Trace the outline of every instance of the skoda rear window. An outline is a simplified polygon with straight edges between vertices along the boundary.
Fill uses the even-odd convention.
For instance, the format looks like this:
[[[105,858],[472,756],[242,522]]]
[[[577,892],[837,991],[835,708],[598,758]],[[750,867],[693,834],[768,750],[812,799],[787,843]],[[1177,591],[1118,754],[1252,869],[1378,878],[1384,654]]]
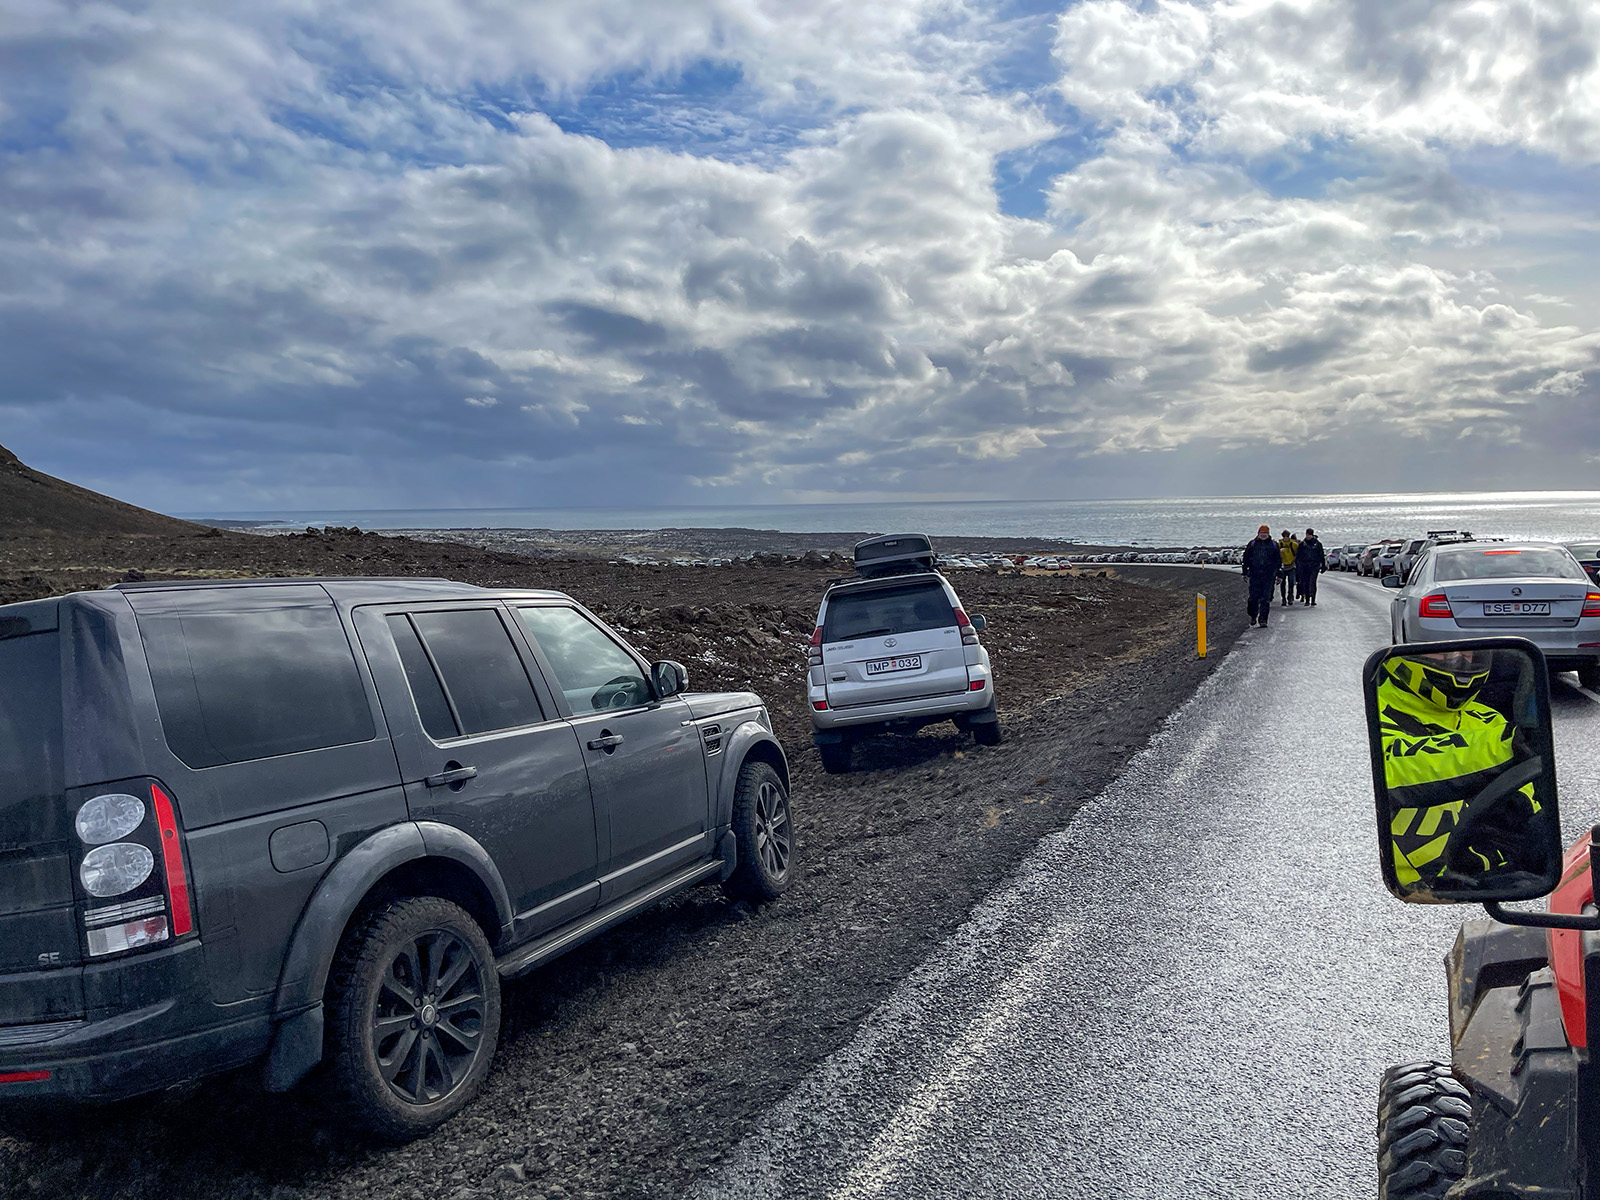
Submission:
[[[840,593],[828,598],[824,622],[824,641],[830,643],[875,636],[886,636],[956,626],[954,611],[942,586],[931,582]]]
[[[139,626],[151,669],[162,727],[173,754],[194,769],[368,741],[376,735],[370,709],[347,637],[330,600],[275,608],[254,604],[239,611],[140,611]]]
[[[1588,578],[1576,562],[1564,551],[1551,548],[1530,548],[1526,549],[1483,549],[1438,551],[1433,579],[1438,582],[1534,577],[1556,578],[1584,581]]]
[[[55,630],[12,637],[0,636],[0,830],[14,831],[29,827],[27,808],[42,798],[62,791],[62,746],[63,736],[59,638]]]

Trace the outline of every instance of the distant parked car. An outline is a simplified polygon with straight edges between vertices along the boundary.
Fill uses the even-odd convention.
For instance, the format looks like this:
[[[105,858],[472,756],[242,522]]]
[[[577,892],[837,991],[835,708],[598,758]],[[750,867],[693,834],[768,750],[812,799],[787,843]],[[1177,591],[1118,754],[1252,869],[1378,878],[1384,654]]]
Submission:
[[[1600,583],[1600,542],[1568,542],[1563,544],[1579,562],[1592,581]]]
[[[1585,687],[1600,688],[1600,592],[1567,548],[1551,542],[1521,541],[1517,542],[1467,543],[1434,548],[1420,563],[1411,580],[1403,586],[1397,578],[1384,578],[1384,586],[1400,589],[1391,604],[1391,640],[1399,644],[1506,635],[1527,638],[1542,648],[1551,671],[1576,671]]]
[[[1387,575],[1394,574],[1398,576],[1398,564],[1402,543],[1390,543],[1381,547],[1375,563],[1377,575],[1380,579]]]
[[[1378,574],[1377,566],[1379,557],[1386,547],[1383,543],[1370,544],[1363,550],[1359,560],[1358,571],[1363,576],[1374,576]]]
[[[1343,548],[1344,552],[1341,563],[1341,569],[1350,572],[1357,572],[1360,568],[1360,559],[1365,550],[1364,546],[1358,543],[1349,545]]]
[[[1407,541],[1401,546],[1396,558],[1396,569],[1402,581],[1406,580],[1424,550],[1430,544],[1428,538],[1415,538]]]

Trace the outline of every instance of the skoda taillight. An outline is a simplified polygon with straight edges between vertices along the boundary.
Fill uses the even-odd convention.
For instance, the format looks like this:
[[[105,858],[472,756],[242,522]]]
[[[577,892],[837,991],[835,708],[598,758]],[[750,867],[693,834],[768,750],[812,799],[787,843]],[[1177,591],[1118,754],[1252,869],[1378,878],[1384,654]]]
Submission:
[[[1419,616],[1425,618],[1453,618],[1453,612],[1446,595],[1441,592],[1424,597],[1419,604]]]
[[[1581,615],[1585,617],[1600,617],[1600,592],[1591,591],[1587,593]]]
[[[80,844],[77,876],[82,895],[80,914],[88,956],[102,957],[162,944],[194,932],[194,921],[177,810],[170,794],[157,781],[144,779],[96,788],[77,805],[73,824]]]

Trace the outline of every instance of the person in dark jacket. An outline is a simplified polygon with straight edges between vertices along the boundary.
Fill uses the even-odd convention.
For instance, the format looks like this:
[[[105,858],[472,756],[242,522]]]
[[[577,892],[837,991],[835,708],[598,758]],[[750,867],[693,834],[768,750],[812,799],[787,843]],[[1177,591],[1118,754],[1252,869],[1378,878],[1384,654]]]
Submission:
[[[1248,581],[1248,602],[1247,609],[1251,625],[1266,627],[1271,608],[1274,585],[1281,563],[1280,547],[1272,538],[1269,526],[1261,525],[1256,536],[1243,550],[1242,569]]]
[[[1327,569],[1327,561],[1324,547],[1312,529],[1308,528],[1304,539],[1300,542],[1295,559],[1295,566],[1298,578],[1297,585],[1302,604],[1312,606],[1316,603],[1318,576]]]

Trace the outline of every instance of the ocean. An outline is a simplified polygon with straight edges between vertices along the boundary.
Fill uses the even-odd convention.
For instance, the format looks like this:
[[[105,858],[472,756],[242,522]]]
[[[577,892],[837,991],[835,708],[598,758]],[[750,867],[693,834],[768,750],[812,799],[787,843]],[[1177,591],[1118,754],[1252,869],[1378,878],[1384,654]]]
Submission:
[[[1326,545],[1420,535],[1432,529],[1461,529],[1481,536],[1532,537],[1560,540],[1600,540],[1600,491],[1327,495],[1101,500],[864,503],[592,509],[478,508],[394,510],[320,510],[182,514],[192,518],[255,521],[288,526],[353,525],[372,530],[476,528],[521,529],[627,529],[740,527],[798,532],[925,532],[935,536],[1041,537],[1104,545],[1207,546],[1243,544],[1263,522],[1276,534],[1286,528],[1299,533],[1312,526]]]

